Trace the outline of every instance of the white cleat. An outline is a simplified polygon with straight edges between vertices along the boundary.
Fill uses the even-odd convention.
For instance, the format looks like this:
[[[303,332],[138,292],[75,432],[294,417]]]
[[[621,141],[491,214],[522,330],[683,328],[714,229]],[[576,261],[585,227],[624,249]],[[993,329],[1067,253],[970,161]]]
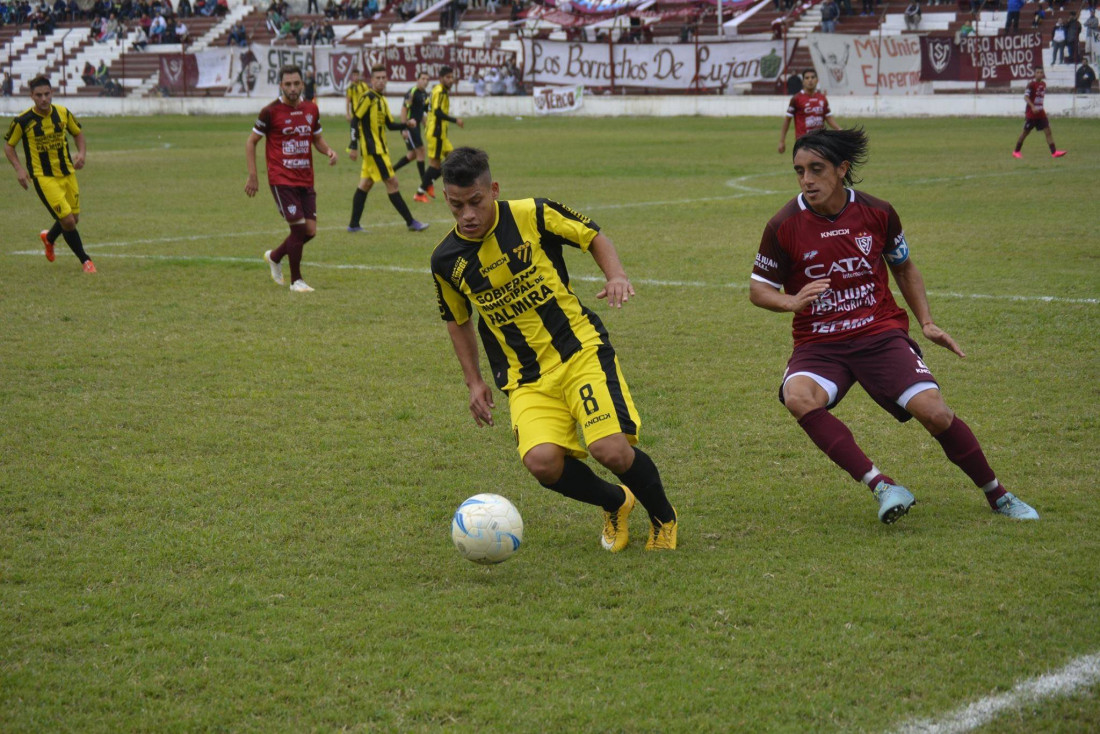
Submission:
[[[315,290],[308,285],[301,279],[295,281],[290,285],[289,290],[293,292],[312,292]]]
[[[265,262],[269,264],[272,280],[278,285],[284,285],[284,280],[281,263],[274,262],[271,258],[271,250],[267,250],[263,255]]]

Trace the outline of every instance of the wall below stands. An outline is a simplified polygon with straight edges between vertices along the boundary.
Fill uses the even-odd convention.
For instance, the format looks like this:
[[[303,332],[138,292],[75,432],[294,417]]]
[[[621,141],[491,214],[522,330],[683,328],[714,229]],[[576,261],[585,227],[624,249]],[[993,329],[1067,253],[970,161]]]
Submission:
[[[593,96],[584,98],[583,108],[571,116],[600,117],[635,116],[780,117],[785,111],[788,100],[785,96]],[[920,96],[830,97],[832,113],[839,118],[970,117],[1022,117],[1024,110],[1023,94],[941,95]],[[254,98],[161,98],[55,97],[55,101],[70,108],[77,117],[100,116],[178,114],[191,115],[254,115],[270,100]],[[495,116],[533,116],[534,112],[532,97],[462,97],[452,97],[452,114],[464,117]],[[1044,103],[1050,117],[1100,118],[1100,95],[1048,94]],[[30,107],[30,97],[0,98],[0,116],[11,117]],[[317,99],[323,115],[343,119],[345,101],[338,96]],[[398,109],[400,98],[389,99],[391,109]]]

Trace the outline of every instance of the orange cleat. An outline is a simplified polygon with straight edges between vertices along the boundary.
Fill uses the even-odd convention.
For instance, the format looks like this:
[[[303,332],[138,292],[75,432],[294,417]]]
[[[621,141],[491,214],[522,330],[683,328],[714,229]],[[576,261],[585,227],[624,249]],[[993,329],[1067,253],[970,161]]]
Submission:
[[[49,242],[48,237],[48,231],[43,229],[40,233],[40,237],[45,249],[45,255],[47,260],[51,262],[55,262],[54,244]]]
[[[432,198],[436,198],[436,196],[434,188],[434,184],[429,186],[427,189],[427,194]]]
[[[412,199],[416,202],[425,203],[429,203],[428,195],[420,193],[416,193]]]
[[[95,273],[97,272],[96,268],[91,260],[88,260],[83,263],[83,271],[86,273]]]
[[[1059,158],[1064,156],[1068,153],[1064,150],[1057,150],[1052,153],[1052,157],[1055,158]]]

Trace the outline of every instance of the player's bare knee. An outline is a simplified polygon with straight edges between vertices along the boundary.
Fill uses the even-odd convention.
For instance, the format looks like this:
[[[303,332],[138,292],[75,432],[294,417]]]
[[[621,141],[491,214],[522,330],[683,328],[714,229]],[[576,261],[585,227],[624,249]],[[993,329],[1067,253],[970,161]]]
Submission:
[[[615,474],[621,474],[627,471],[633,463],[634,457],[634,450],[622,433],[598,440],[589,445],[588,449],[594,459]]]
[[[564,467],[564,456],[561,448],[550,444],[541,444],[530,449],[523,457],[523,464],[536,480],[543,484],[548,485],[556,483],[561,477]]]

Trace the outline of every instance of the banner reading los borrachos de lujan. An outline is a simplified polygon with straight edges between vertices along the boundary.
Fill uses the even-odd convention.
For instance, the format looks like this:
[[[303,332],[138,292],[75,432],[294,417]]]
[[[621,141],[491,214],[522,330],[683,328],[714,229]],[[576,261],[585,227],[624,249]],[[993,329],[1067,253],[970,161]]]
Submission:
[[[689,44],[628,44],[578,43],[528,39],[524,41],[525,57],[524,80],[533,84],[582,85],[589,87],[635,87],[676,90],[724,88],[731,84],[776,79],[783,66],[783,42],[724,42]]]

